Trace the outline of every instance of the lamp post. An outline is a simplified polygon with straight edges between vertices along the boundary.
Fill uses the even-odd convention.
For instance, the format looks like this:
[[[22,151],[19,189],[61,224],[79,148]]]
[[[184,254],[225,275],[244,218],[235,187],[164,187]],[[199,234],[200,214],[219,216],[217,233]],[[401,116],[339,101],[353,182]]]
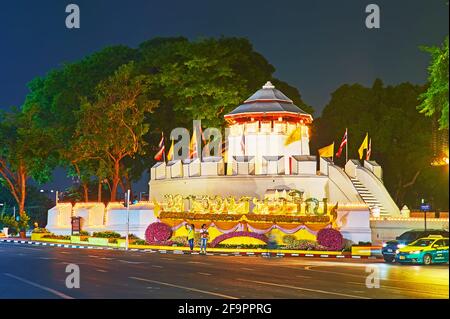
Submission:
[[[126,236],[125,249],[128,250],[129,246],[129,212],[130,194],[130,190],[128,190],[126,194],[127,219]]]

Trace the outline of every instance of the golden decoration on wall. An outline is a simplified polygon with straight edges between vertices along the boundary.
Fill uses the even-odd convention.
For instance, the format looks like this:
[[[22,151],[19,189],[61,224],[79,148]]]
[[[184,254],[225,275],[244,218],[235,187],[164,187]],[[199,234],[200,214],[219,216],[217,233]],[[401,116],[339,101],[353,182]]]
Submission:
[[[309,198],[303,201],[303,192],[297,191],[291,191],[288,193],[283,192],[281,193],[275,192],[274,196],[268,197],[261,199],[255,197],[243,196],[236,200],[233,196],[223,197],[219,196],[197,195],[191,195],[187,196],[168,194],[164,196],[163,202],[154,201],[155,211],[172,212],[176,212],[180,213],[187,212],[199,214],[246,214],[251,213],[259,215],[290,215],[294,216],[307,215],[315,215],[319,216],[328,214],[326,199],[321,202],[313,198]]]

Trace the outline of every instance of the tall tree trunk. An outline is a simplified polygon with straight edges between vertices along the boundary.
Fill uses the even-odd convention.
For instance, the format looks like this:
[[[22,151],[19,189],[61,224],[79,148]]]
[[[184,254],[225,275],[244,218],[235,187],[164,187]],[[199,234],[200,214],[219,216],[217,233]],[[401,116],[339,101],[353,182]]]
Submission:
[[[112,202],[116,201],[117,191],[118,185],[120,181],[119,172],[120,174],[120,163],[117,159],[114,163],[114,168],[112,184],[111,193],[111,200]]]
[[[19,170],[20,178],[19,177],[20,185],[20,202],[18,203],[19,207],[19,214],[21,217],[25,214],[25,210],[26,190],[26,183],[27,175],[26,177],[24,166],[23,168],[22,164]]]
[[[83,190],[84,196],[84,201],[87,202],[89,201],[88,190],[88,184],[86,183],[82,183]]]
[[[98,186],[98,191],[97,198],[98,196],[97,201],[100,202],[101,202],[102,198],[102,181],[99,177]]]

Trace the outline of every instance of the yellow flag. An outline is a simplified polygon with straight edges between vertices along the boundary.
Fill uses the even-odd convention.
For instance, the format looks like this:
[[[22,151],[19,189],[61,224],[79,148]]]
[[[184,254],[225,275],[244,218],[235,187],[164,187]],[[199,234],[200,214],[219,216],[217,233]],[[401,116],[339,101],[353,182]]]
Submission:
[[[321,157],[333,157],[334,153],[334,141],[333,143],[318,150],[320,158]]]
[[[358,150],[360,158],[360,161],[363,157],[363,153],[364,149],[368,149],[368,134],[367,132],[363,142]]]
[[[173,159],[173,154],[174,144],[174,140],[172,140],[171,146],[167,155],[167,159],[168,161],[172,161]]]
[[[191,139],[189,148],[190,152],[189,157],[192,158],[198,158],[198,154],[197,149],[198,147],[196,134],[196,130],[194,128],[192,137]]]
[[[294,142],[301,140],[301,127],[299,126],[290,132],[290,133],[287,137],[284,144],[286,146]]]

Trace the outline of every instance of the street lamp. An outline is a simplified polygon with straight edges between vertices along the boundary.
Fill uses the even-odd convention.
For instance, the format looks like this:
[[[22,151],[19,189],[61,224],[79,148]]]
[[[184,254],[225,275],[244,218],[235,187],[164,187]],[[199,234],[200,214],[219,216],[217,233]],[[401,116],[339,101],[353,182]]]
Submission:
[[[125,249],[128,250],[129,246],[129,213],[130,195],[130,190],[128,190],[126,194],[127,219],[126,236]]]

